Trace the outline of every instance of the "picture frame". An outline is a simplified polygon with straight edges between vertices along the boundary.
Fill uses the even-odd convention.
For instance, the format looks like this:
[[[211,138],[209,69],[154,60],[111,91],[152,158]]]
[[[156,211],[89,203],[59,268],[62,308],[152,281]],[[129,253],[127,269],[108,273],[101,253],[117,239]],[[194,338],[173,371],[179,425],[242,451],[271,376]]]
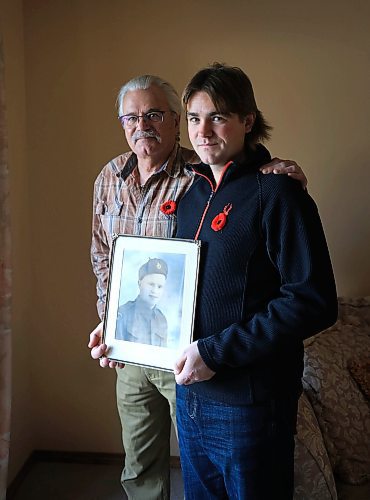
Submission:
[[[106,356],[111,360],[122,363],[155,368],[167,371],[173,371],[175,361],[185,348],[192,342],[201,245],[199,241],[173,238],[161,238],[120,234],[115,236],[112,246],[105,316],[103,330],[103,341],[107,346]]]

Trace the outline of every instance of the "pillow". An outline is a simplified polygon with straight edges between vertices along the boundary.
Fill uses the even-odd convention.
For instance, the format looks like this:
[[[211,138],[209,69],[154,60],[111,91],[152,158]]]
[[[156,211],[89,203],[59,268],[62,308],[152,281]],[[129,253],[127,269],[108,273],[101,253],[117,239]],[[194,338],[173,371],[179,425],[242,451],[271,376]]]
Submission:
[[[368,328],[370,327],[370,296],[366,297],[350,298],[343,297],[339,297],[338,300],[339,305],[338,318],[340,320],[344,323],[349,324],[356,326]]]
[[[295,449],[294,488],[294,500],[312,499],[329,500],[336,498],[336,488],[332,468],[318,423],[312,407],[304,391],[299,400],[297,420],[297,433],[295,437],[296,444]]]
[[[358,386],[368,401],[370,401],[370,356],[364,359],[356,358],[349,361],[348,366],[349,371],[352,377],[356,382]]]
[[[323,437],[334,472],[338,478],[345,482],[353,484],[360,484],[370,479],[370,410],[368,402],[348,370],[349,360],[359,357],[369,357],[370,351],[370,329],[347,324],[339,320],[334,326],[310,339],[305,344],[305,365],[303,379],[303,385],[306,393],[314,409]]]

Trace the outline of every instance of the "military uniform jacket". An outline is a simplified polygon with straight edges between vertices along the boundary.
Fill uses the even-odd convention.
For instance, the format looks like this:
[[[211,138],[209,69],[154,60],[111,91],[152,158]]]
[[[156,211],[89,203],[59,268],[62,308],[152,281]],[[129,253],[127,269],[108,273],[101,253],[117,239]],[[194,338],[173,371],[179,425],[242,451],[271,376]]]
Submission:
[[[127,302],[119,308],[118,312],[116,334],[116,338],[122,340],[146,344],[161,347],[167,347],[167,335],[168,327],[166,318],[159,308],[155,307],[151,308],[138,296],[134,301]]]

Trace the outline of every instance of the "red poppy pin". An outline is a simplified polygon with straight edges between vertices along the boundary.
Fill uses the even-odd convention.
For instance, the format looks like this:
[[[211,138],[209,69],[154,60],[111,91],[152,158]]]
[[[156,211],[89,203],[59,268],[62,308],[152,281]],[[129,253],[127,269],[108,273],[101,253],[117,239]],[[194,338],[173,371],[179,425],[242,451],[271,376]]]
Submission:
[[[177,206],[175,201],[171,200],[167,200],[169,201],[165,201],[160,207],[160,209],[164,214],[169,215],[173,214],[176,210]]]
[[[232,203],[228,203],[224,208],[222,213],[220,213],[212,220],[211,227],[214,231],[220,231],[225,226],[227,221],[227,217],[229,213],[232,208]]]

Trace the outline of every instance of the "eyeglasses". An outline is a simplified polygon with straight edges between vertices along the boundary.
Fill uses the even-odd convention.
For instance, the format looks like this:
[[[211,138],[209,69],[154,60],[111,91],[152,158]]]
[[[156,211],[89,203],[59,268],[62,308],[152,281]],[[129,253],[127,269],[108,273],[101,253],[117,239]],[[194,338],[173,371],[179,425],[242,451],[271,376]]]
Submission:
[[[154,123],[163,122],[164,118],[164,114],[169,111],[154,110],[156,111],[150,111],[141,115],[129,114],[123,115],[118,117],[123,128],[134,128],[138,123],[140,118],[150,123]],[[173,112],[172,110],[168,112]]]

